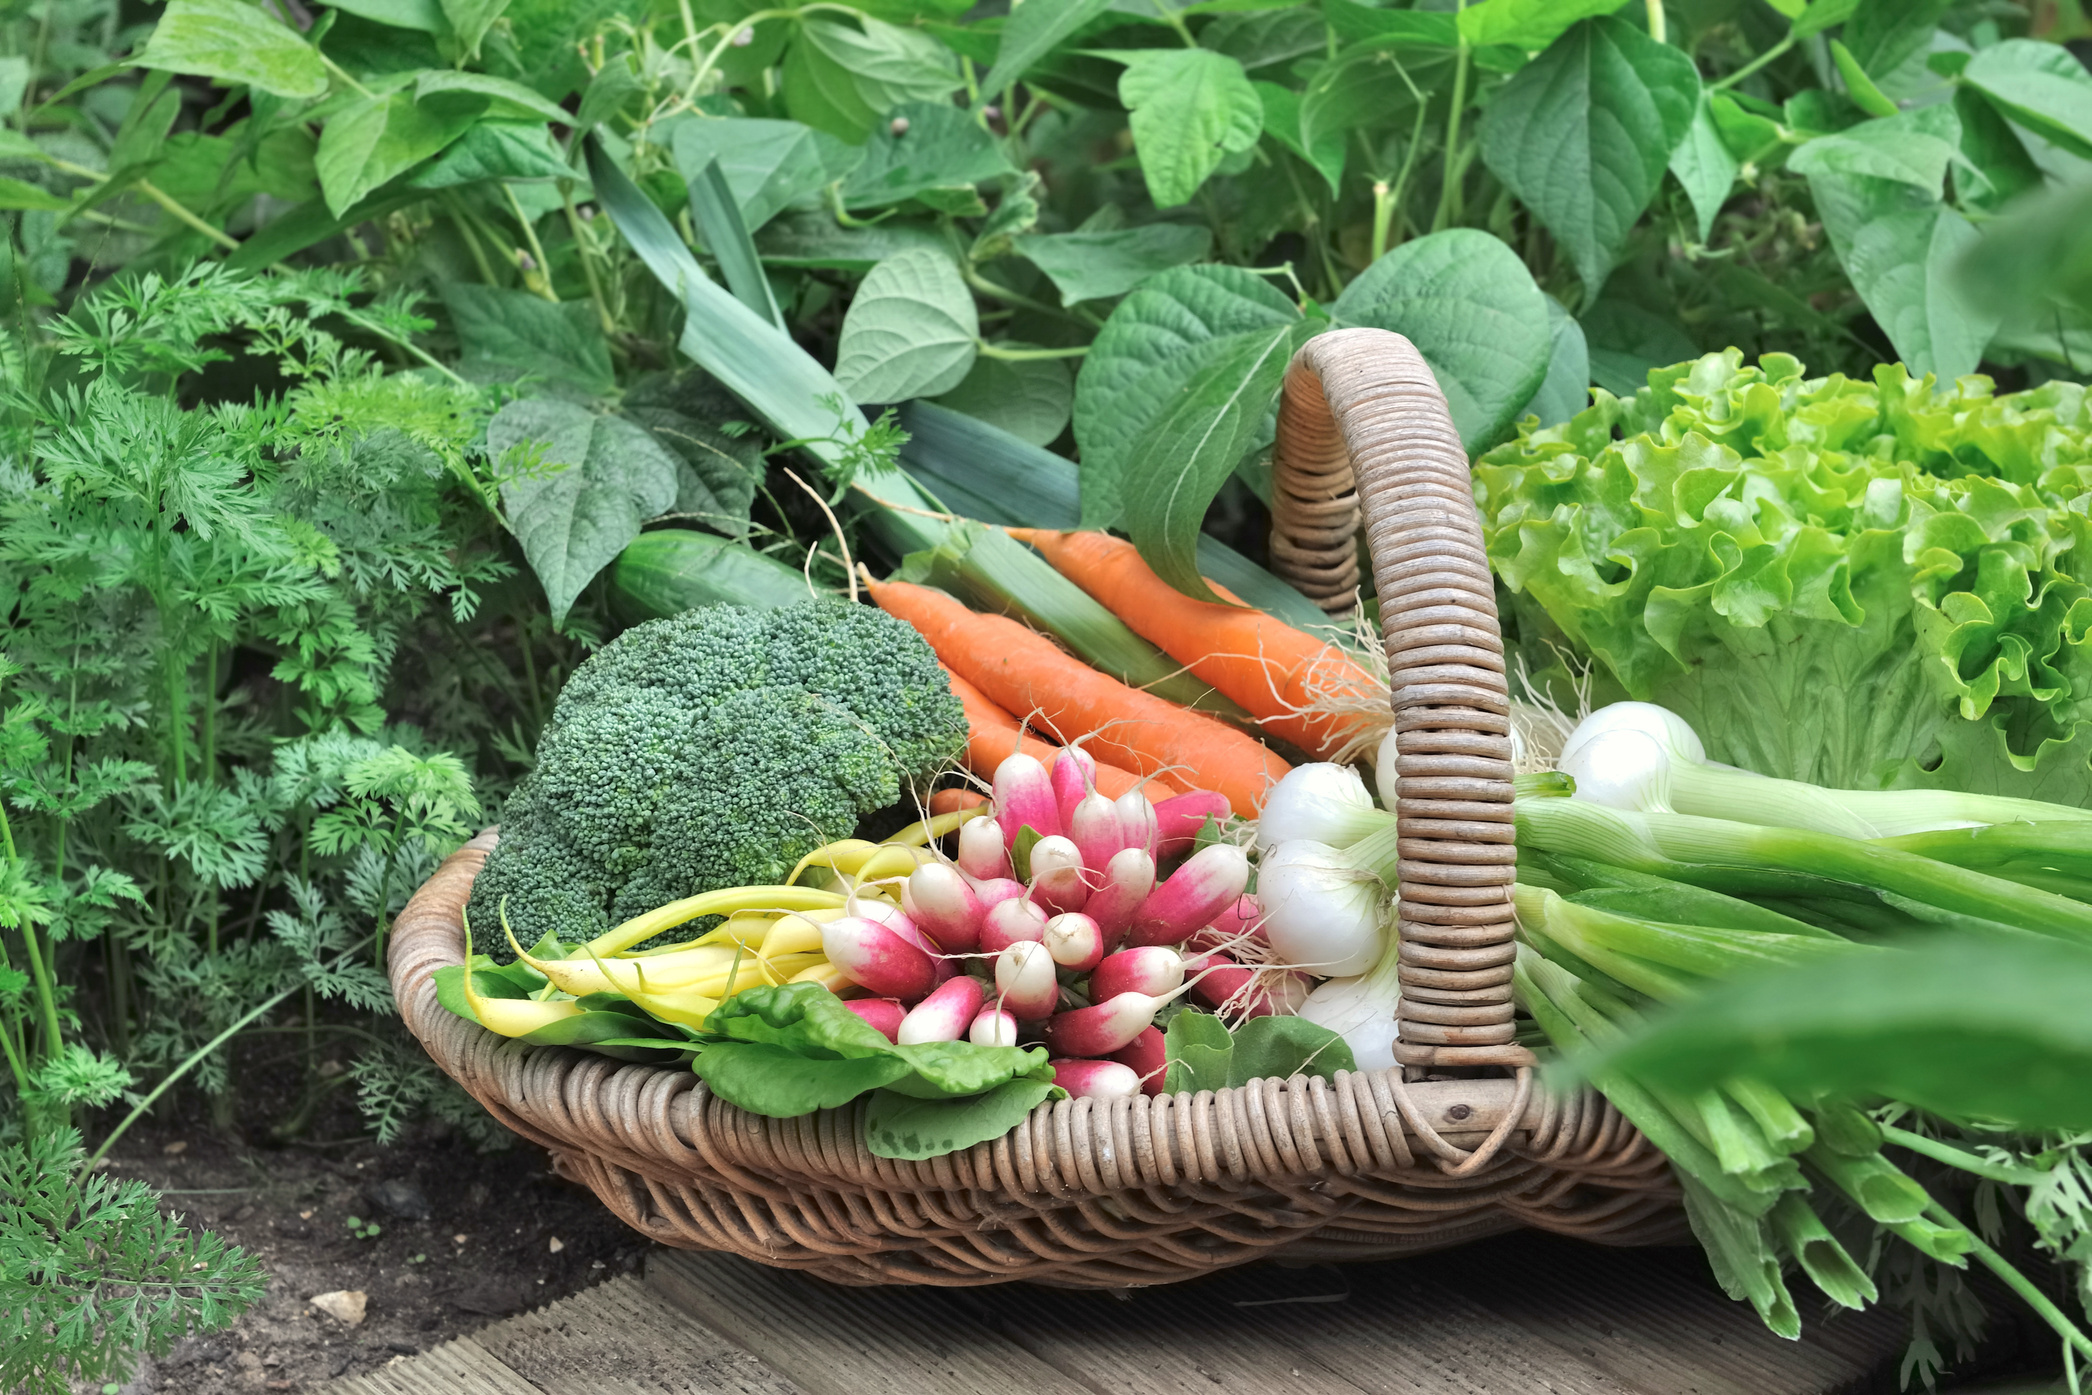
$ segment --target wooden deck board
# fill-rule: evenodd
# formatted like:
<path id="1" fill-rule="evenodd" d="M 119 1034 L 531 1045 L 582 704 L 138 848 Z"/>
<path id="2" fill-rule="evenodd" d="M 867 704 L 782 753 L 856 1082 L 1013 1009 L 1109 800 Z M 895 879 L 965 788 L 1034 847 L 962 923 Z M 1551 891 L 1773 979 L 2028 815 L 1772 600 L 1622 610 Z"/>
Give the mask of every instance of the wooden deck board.
<path id="1" fill-rule="evenodd" d="M 1526 1232 L 1414 1259 L 1342 1266 L 1252 1266 L 1177 1285 L 1109 1291 L 1062 1290 L 1022 1284 L 966 1289 L 841 1287 L 723 1255 L 656 1251 L 643 1281 L 625 1277 L 361 1377 L 329 1384 L 330 1395 L 1274 1395 L 1840 1395 L 1876 1376 L 1898 1351 L 1903 1331 L 1894 1316 L 1808 1313 L 1805 1340 L 1788 1344 L 1766 1333 L 1748 1308 L 1722 1297 L 1693 1250 L 1613 1251 Z"/>

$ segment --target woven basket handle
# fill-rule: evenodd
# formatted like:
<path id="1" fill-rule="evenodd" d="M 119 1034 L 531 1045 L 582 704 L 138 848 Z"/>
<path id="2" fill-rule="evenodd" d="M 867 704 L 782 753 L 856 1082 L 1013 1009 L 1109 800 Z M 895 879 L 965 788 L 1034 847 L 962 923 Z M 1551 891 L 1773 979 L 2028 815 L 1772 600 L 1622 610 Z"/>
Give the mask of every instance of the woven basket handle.
<path id="1" fill-rule="evenodd" d="M 1513 1032 L 1511 885 L 1515 877 L 1509 701 L 1493 583 L 1472 498 L 1467 455 L 1432 372 L 1409 340 L 1386 330 L 1335 330 L 1308 341 L 1289 365 L 1279 412 L 1273 470 L 1274 558 L 1319 555 L 1326 605 L 1350 606 L 1357 587 L 1354 533 L 1363 512 L 1390 669 L 1396 730 L 1400 876 L 1397 911 L 1402 991 L 1397 1059 L 1412 1068 L 1532 1064 Z M 1327 589 L 1340 583 L 1343 564 L 1351 575 L 1340 604 Z"/>

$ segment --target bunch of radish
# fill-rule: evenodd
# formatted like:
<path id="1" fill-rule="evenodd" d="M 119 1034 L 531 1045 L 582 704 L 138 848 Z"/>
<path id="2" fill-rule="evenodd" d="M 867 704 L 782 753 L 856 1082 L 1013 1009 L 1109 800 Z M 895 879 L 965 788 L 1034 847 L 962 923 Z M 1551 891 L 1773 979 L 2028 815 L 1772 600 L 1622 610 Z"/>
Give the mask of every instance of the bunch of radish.
<path id="1" fill-rule="evenodd" d="M 1261 909 L 1246 891 L 1250 869 L 1245 851 L 1229 842 L 1193 848 L 1208 819 L 1226 820 L 1230 805 L 1222 795 L 1195 791 L 1152 805 L 1138 789 L 1115 801 L 1096 791 L 1093 761 L 1078 747 L 1067 747 L 1049 769 L 1029 754 L 1012 755 L 995 770 L 987 814 L 960 825 L 955 858 L 923 861 L 902 883 L 902 906 L 831 921 L 822 930 L 829 960 L 868 995 L 847 1001 L 850 1008 L 898 1044 L 968 1040 L 980 1045 L 1046 1044 L 1058 1084 L 1074 1095 L 1106 1099 L 1161 1092 L 1165 1055 L 1157 1012 L 1186 992 L 1243 1016 L 1289 1011 L 1298 998 L 1287 974 L 1273 981 L 1230 955 L 1255 937 Z"/>

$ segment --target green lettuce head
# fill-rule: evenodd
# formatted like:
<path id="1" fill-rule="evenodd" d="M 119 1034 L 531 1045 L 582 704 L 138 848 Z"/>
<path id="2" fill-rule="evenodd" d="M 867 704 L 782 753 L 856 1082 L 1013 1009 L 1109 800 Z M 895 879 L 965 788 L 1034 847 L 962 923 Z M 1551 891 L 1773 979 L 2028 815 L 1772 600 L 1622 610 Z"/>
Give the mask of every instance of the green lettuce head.
<path id="1" fill-rule="evenodd" d="M 1735 350 L 1657 371 L 1630 401 L 1598 390 L 1594 405 L 1561 426 L 1522 425 L 1519 437 L 1478 461 L 1473 479 L 1493 567 L 1518 604 L 1536 604 L 1568 639 L 1597 659 L 1628 695 L 1674 708 L 1697 728 L 1714 758 L 1770 774 L 1841 787 L 1939 786 L 2092 804 L 2092 519 L 2092 407 L 2080 385 L 2057 383 L 2000 398 L 1980 376 L 1943 388 L 1885 364 L 1868 384 L 1838 375 L 1810 380 L 1795 358 L 1769 354 L 1749 368 Z"/>

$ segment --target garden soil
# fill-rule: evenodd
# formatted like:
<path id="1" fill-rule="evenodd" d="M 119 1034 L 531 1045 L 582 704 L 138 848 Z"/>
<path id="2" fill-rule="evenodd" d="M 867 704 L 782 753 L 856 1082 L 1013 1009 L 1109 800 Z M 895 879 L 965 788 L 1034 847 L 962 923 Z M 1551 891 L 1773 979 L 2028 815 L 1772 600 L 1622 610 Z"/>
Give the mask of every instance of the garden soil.
<path id="1" fill-rule="evenodd" d="M 112 1171 L 162 1189 L 164 1210 L 214 1232 L 258 1258 L 270 1277 L 267 1295 L 228 1329 L 179 1341 L 164 1357 L 143 1362 L 123 1395 L 247 1395 L 266 1391 L 317 1392 L 334 1378 L 363 1373 L 639 1267 L 647 1243 L 612 1216 L 588 1190 L 554 1176 L 545 1151 L 518 1141 L 505 1151 L 485 1153 L 457 1133 L 424 1125 L 388 1148 L 365 1139 L 280 1144 L 245 1133 L 229 1136 L 202 1126 L 203 1107 L 194 1101 L 194 1125 L 173 1117 L 125 1135 L 114 1151 Z M 365 1316 L 353 1326 L 321 1310 L 315 1296 L 362 1293 Z M 328 1111 L 315 1135 L 331 1125 L 353 1136 L 357 1117 L 347 1108 Z"/>

